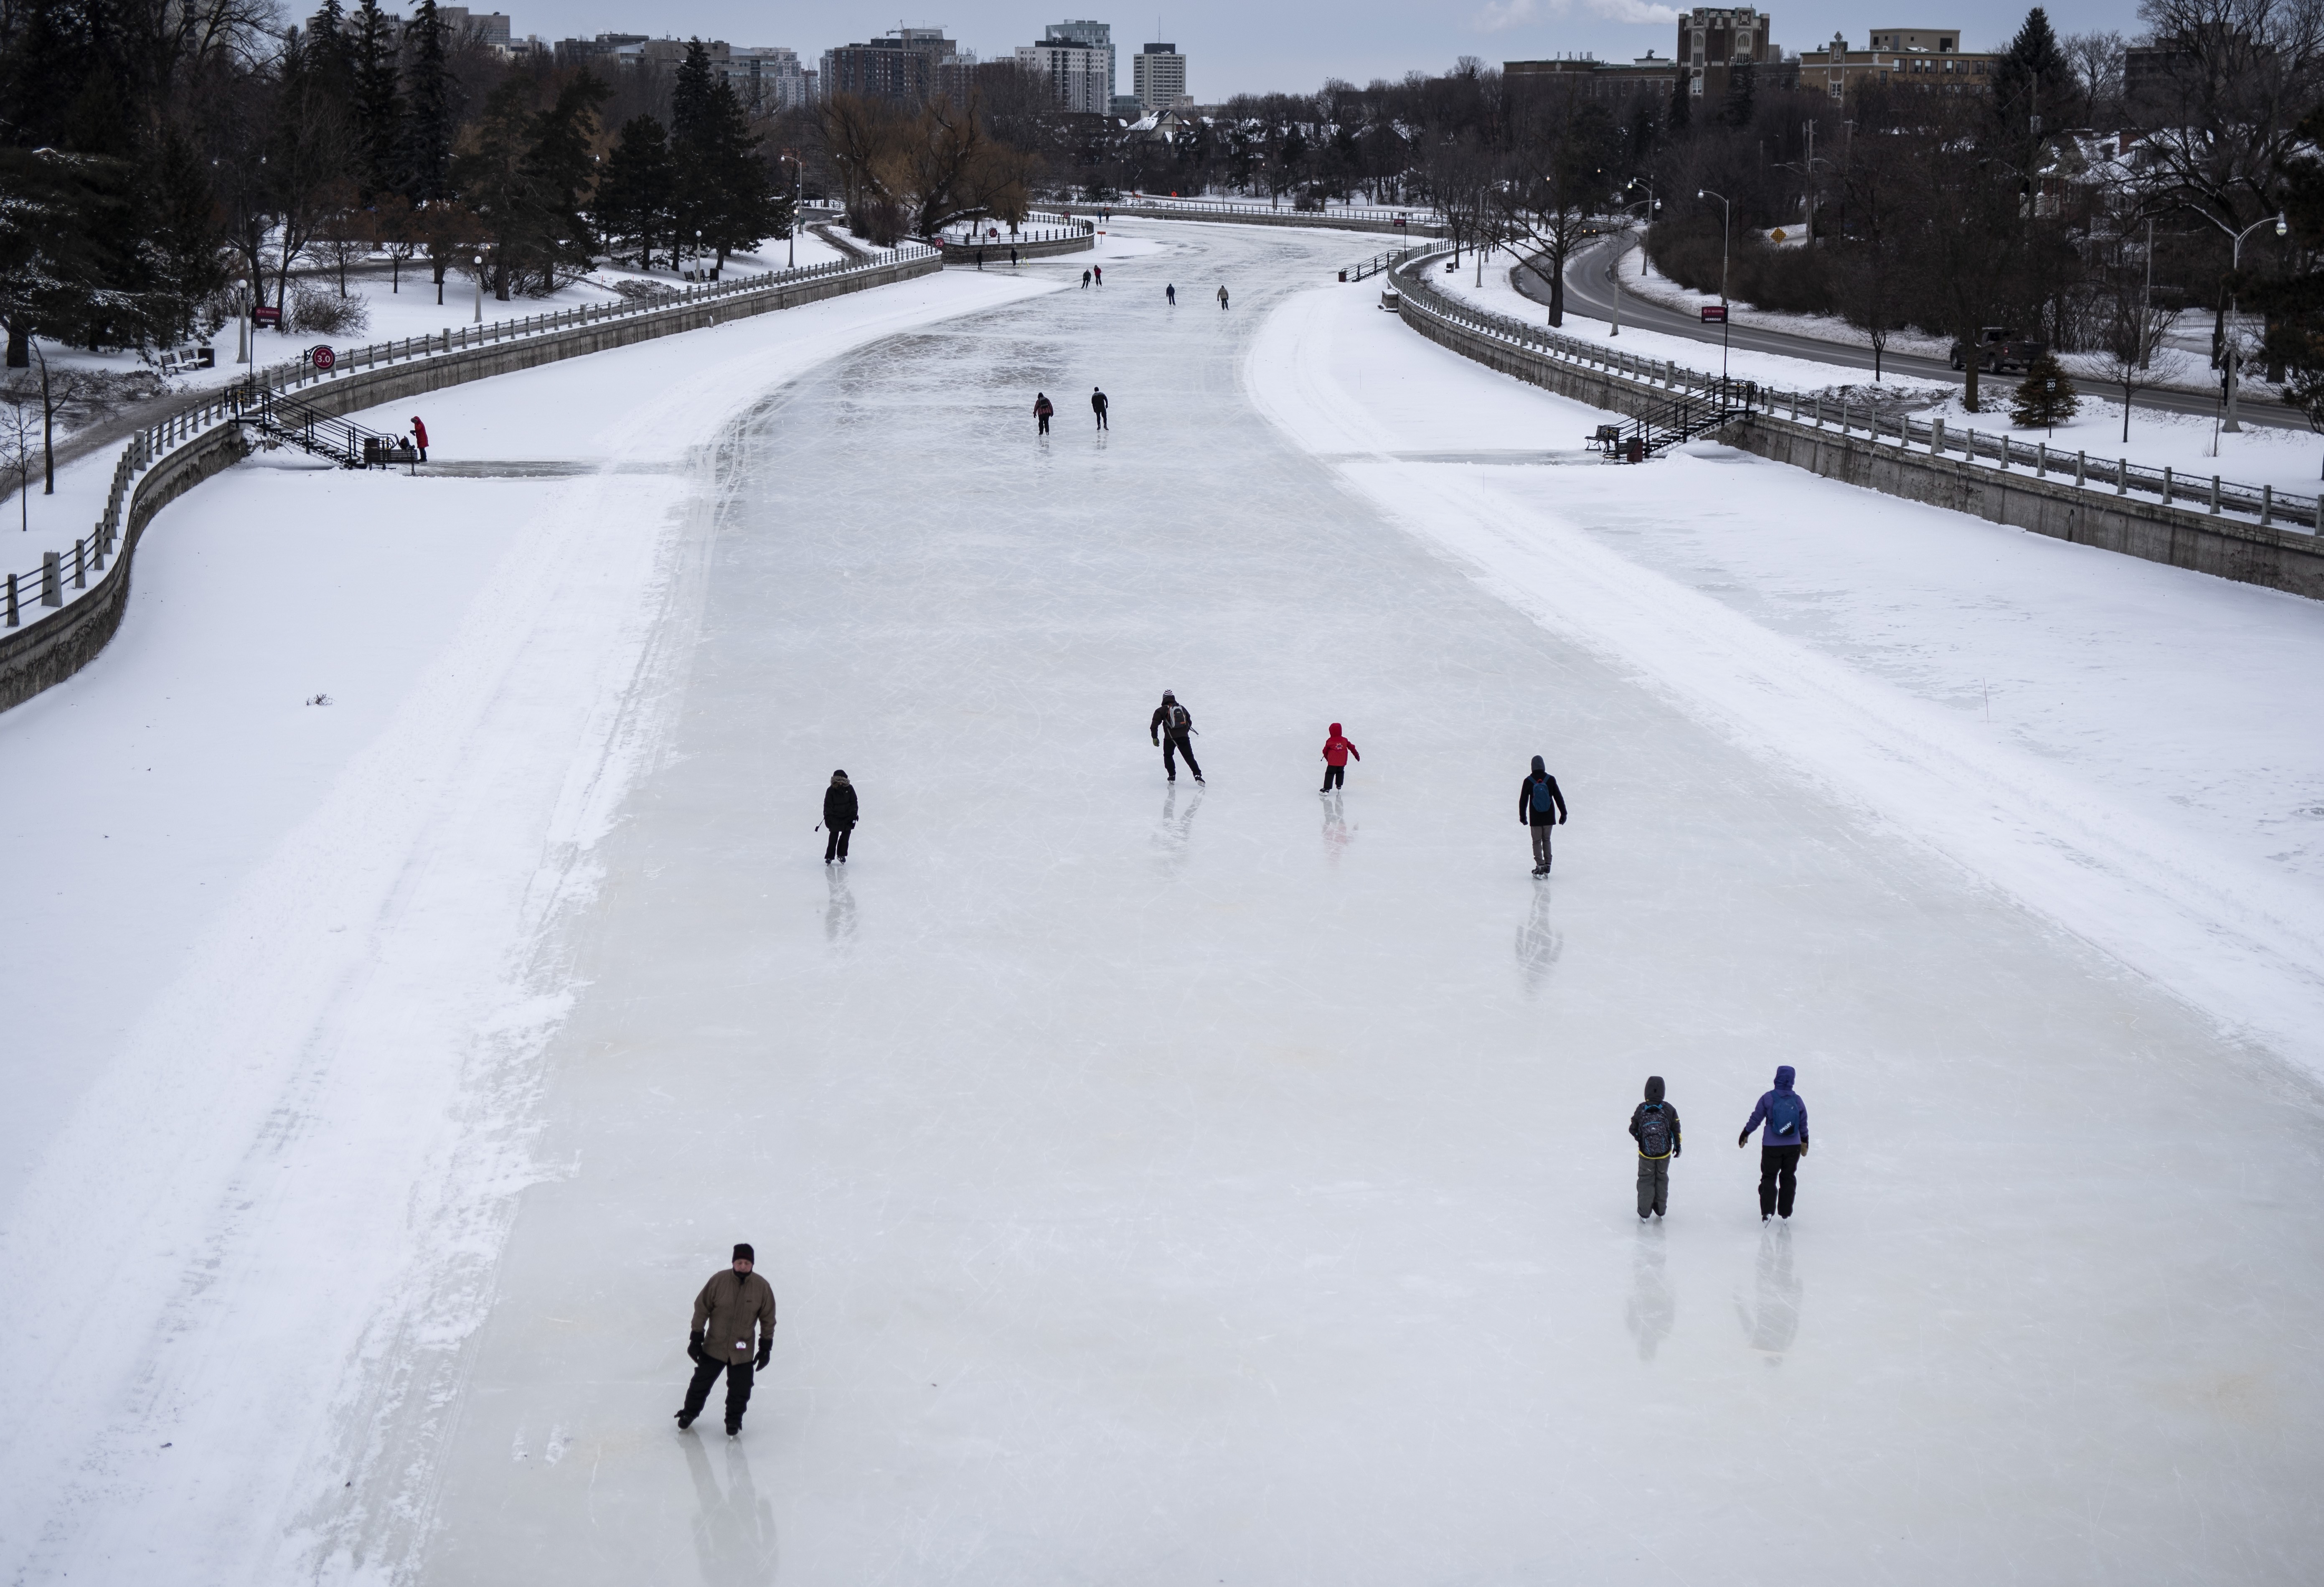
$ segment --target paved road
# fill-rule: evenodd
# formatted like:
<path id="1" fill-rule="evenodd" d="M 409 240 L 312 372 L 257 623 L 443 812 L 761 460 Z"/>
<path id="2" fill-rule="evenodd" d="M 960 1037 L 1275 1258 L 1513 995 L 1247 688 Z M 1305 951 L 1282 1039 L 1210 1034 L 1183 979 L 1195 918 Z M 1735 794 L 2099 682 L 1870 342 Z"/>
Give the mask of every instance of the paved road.
<path id="1" fill-rule="evenodd" d="M 1737 322 L 1730 327 L 1731 347 L 1782 355 L 1868 370 L 1874 365 L 1869 349 Z M 1615 289 L 1610 276 L 1617 258 L 1627 254 L 1627 248 L 1601 243 L 1577 254 L 1567 267 L 1567 302 L 1590 317 L 1608 318 L 1612 311 Z M 1625 291 L 1620 296 L 1621 322 L 1716 346 L 1721 340 L 1718 328 Z M 1966 380 L 1941 359 L 1890 352 L 1880 360 L 1883 372 L 1964 385 Z M 2137 406 L 2209 416 L 2218 408 L 2217 397 L 2209 394 L 2157 390 L 2138 393 Z M 2249 423 L 2307 429 L 2306 419 L 2280 404 L 2246 399 L 2241 405 L 2241 417 Z M 1526 296 L 1545 303 L 1548 286 L 1539 276 L 1528 272 L 1518 276 L 1517 288 Z M 1990 392 L 1996 383 L 1989 376 L 1985 387 Z"/>

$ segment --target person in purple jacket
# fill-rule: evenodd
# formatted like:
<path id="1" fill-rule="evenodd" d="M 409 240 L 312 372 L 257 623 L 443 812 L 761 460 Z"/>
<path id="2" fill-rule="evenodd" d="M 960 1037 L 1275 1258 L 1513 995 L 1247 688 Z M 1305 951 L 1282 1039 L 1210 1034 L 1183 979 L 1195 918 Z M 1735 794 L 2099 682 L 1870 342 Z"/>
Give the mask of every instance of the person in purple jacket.
<path id="1" fill-rule="evenodd" d="M 1804 1103 L 1794 1089 L 1795 1072 L 1791 1066 L 1779 1066 L 1775 1074 L 1774 1089 L 1763 1093 L 1738 1138 L 1738 1149 L 1747 1146 L 1753 1130 L 1764 1125 L 1758 1196 L 1763 1223 L 1775 1215 L 1789 1220 L 1794 1203 L 1797 1167 L 1809 1145 L 1808 1114 Z"/>

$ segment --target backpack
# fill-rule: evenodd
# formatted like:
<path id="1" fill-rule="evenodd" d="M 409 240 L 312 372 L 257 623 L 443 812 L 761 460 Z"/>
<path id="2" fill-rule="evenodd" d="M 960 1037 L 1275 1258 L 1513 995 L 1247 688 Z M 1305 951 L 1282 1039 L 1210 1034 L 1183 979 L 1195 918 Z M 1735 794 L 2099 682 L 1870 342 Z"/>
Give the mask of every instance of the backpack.
<path id="1" fill-rule="evenodd" d="M 1794 1093 L 1779 1091 L 1773 1095 L 1768 1107 L 1766 1136 L 1773 1139 L 1776 1144 L 1798 1144 L 1804 1109 L 1800 1100 Z"/>
<path id="2" fill-rule="evenodd" d="M 1167 728 L 1172 736 L 1183 736 L 1189 730 L 1191 723 L 1190 714 L 1182 706 L 1174 703 L 1166 719 Z"/>
<path id="3" fill-rule="evenodd" d="M 1551 790 L 1554 783 L 1545 777 L 1529 780 L 1531 788 L 1531 807 L 1536 813 L 1547 815 L 1554 812 L 1554 802 Z"/>
<path id="4" fill-rule="evenodd" d="M 1655 1102 L 1644 1103 L 1637 1124 L 1641 1155 L 1653 1159 L 1671 1156 L 1671 1121 L 1664 1103 Z"/>

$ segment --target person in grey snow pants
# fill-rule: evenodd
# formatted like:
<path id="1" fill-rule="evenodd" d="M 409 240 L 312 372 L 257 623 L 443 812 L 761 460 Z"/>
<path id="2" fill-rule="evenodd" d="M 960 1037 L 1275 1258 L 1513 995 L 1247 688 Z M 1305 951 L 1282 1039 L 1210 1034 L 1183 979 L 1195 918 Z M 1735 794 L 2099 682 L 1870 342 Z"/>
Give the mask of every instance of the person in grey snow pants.
<path id="1" fill-rule="evenodd" d="M 1542 756 L 1532 757 L 1531 771 L 1520 785 L 1519 819 L 1529 827 L 1535 863 L 1532 874 L 1540 878 L 1548 875 L 1552 862 L 1550 826 L 1566 820 L 1566 807 L 1555 778 L 1547 773 Z"/>
<path id="2" fill-rule="evenodd" d="M 1681 1151 L 1681 1124 L 1675 1109 L 1665 1100 L 1665 1081 L 1659 1076 L 1649 1076 L 1645 1084 L 1644 1101 L 1634 1111 L 1628 1131 L 1637 1144 L 1639 1161 L 1637 1189 L 1637 1216 L 1642 1219 L 1666 1214 L 1670 1164 Z"/>

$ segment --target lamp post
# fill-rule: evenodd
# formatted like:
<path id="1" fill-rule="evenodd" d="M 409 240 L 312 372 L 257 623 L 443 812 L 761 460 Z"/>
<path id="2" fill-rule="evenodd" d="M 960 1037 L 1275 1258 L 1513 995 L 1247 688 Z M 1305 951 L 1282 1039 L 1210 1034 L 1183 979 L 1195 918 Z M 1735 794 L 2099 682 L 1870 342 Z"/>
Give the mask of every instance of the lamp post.
<path id="1" fill-rule="evenodd" d="M 2232 236 L 2228 322 L 2223 351 L 2226 365 L 2224 433 L 2241 433 L 2238 420 L 2238 394 L 2240 366 L 2240 347 L 2236 337 L 2234 325 L 2238 298 L 2234 279 L 2239 272 L 2240 248 L 2245 239 L 2264 227 L 2272 226 L 2279 238 L 2289 234 L 2285 213 L 2262 219 L 2238 232 L 2203 211 L 2198 211 Z"/>
<path id="2" fill-rule="evenodd" d="M 796 151 L 785 149 L 779 157 L 793 163 L 795 177 L 794 207 L 788 235 L 788 251 L 787 256 L 787 268 L 796 268 L 796 239 L 800 222 L 799 209 L 803 198 L 803 166 Z"/>
<path id="3" fill-rule="evenodd" d="M 1618 254 L 1614 267 L 1609 273 L 1614 292 L 1609 337 L 1618 337 L 1620 327 L 1619 317 L 1622 293 Z M 1620 212 L 1626 217 L 1633 210 L 1644 208 L 1646 211 L 1646 223 L 1651 226 L 1653 211 L 1653 199 L 1638 201 L 1623 207 Z"/>
<path id="4" fill-rule="evenodd" d="M 475 304 L 474 323 L 481 325 L 484 277 L 484 261 L 480 253 L 473 256 L 476 281 Z"/>
<path id="5" fill-rule="evenodd" d="M 1722 247 L 1721 270 L 1722 382 L 1728 377 L 1729 310 L 1728 305 L 1729 239 L 1731 218 L 1731 202 L 1724 196 L 1706 189 L 1698 190 L 1698 200 L 1715 198 L 1722 204 Z"/>

